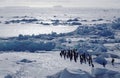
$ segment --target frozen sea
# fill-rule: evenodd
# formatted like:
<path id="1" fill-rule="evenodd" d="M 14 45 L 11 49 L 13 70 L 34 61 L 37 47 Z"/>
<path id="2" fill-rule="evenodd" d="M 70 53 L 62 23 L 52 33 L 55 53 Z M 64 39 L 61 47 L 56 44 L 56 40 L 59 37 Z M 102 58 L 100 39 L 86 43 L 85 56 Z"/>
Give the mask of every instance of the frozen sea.
<path id="1" fill-rule="evenodd" d="M 119 44 L 120 42 L 116 43 L 116 41 L 119 41 L 119 30 L 115 30 L 116 32 L 115 36 L 118 36 L 113 39 L 105 37 L 100 37 L 93 39 L 91 35 L 90 36 L 86 35 L 82 37 L 83 36 L 72 36 L 54 37 L 54 39 L 50 40 L 46 38 L 44 39 L 31 38 L 27 40 L 22 40 L 18 38 L 8 38 L 8 40 L 3 38 L 4 39 L 1 38 L 0 43 L 0 78 L 118 78 L 120 77 L 120 52 Z M 86 27 L 93 25 L 106 23 L 110 23 L 115 19 L 119 18 L 120 14 L 120 10 L 118 9 L 99 9 L 67 8 L 39 8 L 17 7 L 6 7 L 4 8 L 0 8 L 0 37 L 8 37 L 18 36 L 20 34 L 26 35 L 39 34 L 48 34 L 52 32 L 61 33 L 65 33 L 73 31 L 80 25 L 72 25 L 67 23 L 72 23 L 70 22 L 65 22 L 68 21 L 68 20 L 74 22 L 73 20 L 77 18 L 77 22 L 82 23 L 83 26 L 88 26 Z M 71 61 L 68 59 L 61 58 L 59 55 L 59 47 L 62 48 L 72 48 L 76 47 L 77 44 L 78 48 L 79 49 L 85 51 L 89 50 L 91 53 L 93 57 L 93 63 L 95 66 L 94 68 L 89 66 L 88 63 L 84 63 L 82 64 L 81 65 L 79 61 L 77 62 Z M 56 45 L 53 51 L 38 51 L 40 47 L 44 46 L 45 47 L 50 48 L 55 45 L 49 44 L 48 45 L 49 41 Z M 105 68 L 98 62 L 96 62 L 96 59 L 101 60 L 101 58 L 105 58 L 103 59 L 107 61 L 107 64 Z M 60 22 L 59 24 L 55 25 L 53 25 L 54 20 L 59 20 Z M 112 67 L 111 60 L 113 58 L 115 58 L 115 65 L 113 66 Z M 100 40 L 100 43 L 91 43 L 92 40 Z M 38 20 L 33 22 L 31 22 L 27 21 L 32 19 L 33 20 Z M 35 48 L 35 53 L 28 52 L 32 49 L 33 52 Z M 104 49 L 109 51 L 104 53 L 103 51 Z M 43 25 L 45 24 L 50 24 L 48 25 Z M 109 42 L 104 42 L 105 40 Z M 89 76 L 87 77 L 90 73 L 90 77 Z M 88 49 L 86 48 L 91 47 Z M 16 22 L 17 19 L 17 24 Z M 93 54 L 92 52 L 93 49 Z"/>
<path id="2" fill-rule="evenodd" d="M 24 23 L 14 24 L 7 24 L 3 23 L 6 21 L 15 20 L 17 19 L 18 20 L 25 18 L 23 19 L 35 18 L 41 20 L 46 23 L 46 22 L 49 23 L 51 19 L 52 20 L 58 20 L 65 21 L 71 19 L 78 18 L 80 23 L 82 23 L 82 25 L 91 25 L 96 24 L 107 23 L 112 22 L 112 21 L 120 16 L 120 10 L 118 9 L 91 9 L 85 8 L 87 9 L 79 8 L 39 8 L 17 7 L 7 7 L 3 8 L 0 8 L 0 37 L 7 37 L 18 36 L 20 34 L 26 35 L 30 35 L 35 34 L 35 35 L 40 34 L 47 34 L 53 32 L 61 33 L 65 33 L 70 32 L 75 30 L 79 25 L 76 26 L 62 25 L 53 26 L 55 25 L 49 25 L 47 26 L 34 23 L 28 23 L 22 24 Z"/>

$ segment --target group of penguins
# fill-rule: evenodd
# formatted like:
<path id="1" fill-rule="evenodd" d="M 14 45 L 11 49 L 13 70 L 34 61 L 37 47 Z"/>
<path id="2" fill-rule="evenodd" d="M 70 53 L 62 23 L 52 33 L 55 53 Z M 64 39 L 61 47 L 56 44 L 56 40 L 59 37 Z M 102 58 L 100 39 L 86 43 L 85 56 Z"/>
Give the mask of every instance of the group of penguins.
<path id="1" fill-rule="evenodd" d="M 86 64 L 90 64 L 88 65 L 94 67 L 92 55 L 88 54 L 90 53 L 85 53 L 79 54 L 77 51 L 77 49 L 70 49 L 72 50 L 68 49 L 70 50 L 61 50 L 60 54 L 61 58 L 63 57 L 65 59 L 70 59 L 70 61 L 74 60 L 76 63 L 79 59 L 79 61 L 81 64 L 85 63 Z M 115 59 L 113 57 L 111 61 L 111 62 L 114 67 L 114 65 Z M 103 65 L 104 68 L 106 64 L 103 62 L 102 66 Z"/>
<path id="2" fill-rule="evenodd" d="M 61 50 L 60 54 L 61 58 L 63 57 L 65 59 L 70 59 L 70 61 L 74 60 L 76 63 L 79 59 L 79 61 L 82 65 L 83 63 L 87 64 L 88 62 L 89 66 L 95 67 L 94 66 L 92 56 L 90 54 L 82 53 L 84 54 L 79 54 L 77 51 L 77 49 L 70 49 L 72 50 L 68 49 L 70 50 Z"/>

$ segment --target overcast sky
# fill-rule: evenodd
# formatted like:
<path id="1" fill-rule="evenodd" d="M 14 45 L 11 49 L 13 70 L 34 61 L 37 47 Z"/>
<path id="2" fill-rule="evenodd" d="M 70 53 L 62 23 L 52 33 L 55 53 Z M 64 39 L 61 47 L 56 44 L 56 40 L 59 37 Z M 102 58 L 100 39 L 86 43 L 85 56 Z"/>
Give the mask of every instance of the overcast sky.
<path id="1" fill-rule="evenodd" d="M 88 7 L 103 8 L 120 8 L 120 0 L 0 0 L 0 7 L 13 6 L 22 6 L 37 7 L 50 7 L 60 5 L 66 7 Z"/>

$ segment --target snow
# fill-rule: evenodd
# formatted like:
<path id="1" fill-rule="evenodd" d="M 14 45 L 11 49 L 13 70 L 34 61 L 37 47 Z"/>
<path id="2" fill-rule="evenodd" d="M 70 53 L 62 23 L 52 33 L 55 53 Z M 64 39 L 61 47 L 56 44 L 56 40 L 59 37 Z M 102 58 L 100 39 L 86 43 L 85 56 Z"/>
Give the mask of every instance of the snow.
<path id="1" fill-rule="evenodd" d="M 81 68 L 83 69 L 87 71 L 92 69 L 90 68 L 89 67 L 90 66 L 84 65 L 87 66 L 85 69 L 83 64 L 82 67 L 80 65 L 80 63 L 78 63 L 70 62 L 69 60 L 65 60 L 62 58 L 60 58 L 59 53 L 60 52 L 49 52 L 45 53 L 47 52 L 43 53 L 31 53 L 17 52 L 19 53 L 13 52 L 14 53 L 9 52 L 11 53 L 4 53 L 0 54 L 0 58 L 1 56 L 0 61 L 1 59 L 0 63 L 1 61 L 0 68 L 0 78 L 4 78 L 4 76 L 8 75 L 6 74 L 15 75 L 17 71 L 23 71 L 21 72 L 25 74 L 25 76 L 21 76 L 21 77 L 28 78 L 30 77 L 35 78 L 35 77 L 37 78 L 41 77 L 39 78 L 46 78 L 46 76 L 53 74 L 66 68 L 75 69 Z M 19 65 L 17 62 L 23 59 L 28 59 L 34 61 L 34 62 L 29 63 L 19 62 Z"/>
<path id="2" fill-rule="evenodd" d="M 120 73 L 118 72 L 106 69 L 97 68 L 92 70 L 92 75 L 96 76 L 94 77 L 97 78 L 119 78 L 120 77 Z"/>
<path id="3" fill-rule="evenodd" d="M 62 73 L 61 74 L 60 78 L 69 78 L 67 77 L 72 78 L 90 78 L 90 75 L 86 72 L 79 70 L 75 70 L 71 71 L 71 70 L 64 69 Z"/>
<path id="4" fill-rule="evenodd" d="M 49 78 L 119 78 L 120 77 L 120 73 L 115 71 L 110 70 L 101 68 L 98 68 L 90 70 L 92 71 L 92 74 L 90 74 L 84 71 L 80 70 L 74 70 L 64 69 L 63 71 L 59 72 L 58 73 L 51 76 L 46 77 Z"/>
<path id="5" fill-rule="evenodd" d="M 76 70 L 64 69 L 64 70 L 52 76 L 48 76 L 47 78 L 91 78 L 90 74 L 84 71 L 80 70 Z"/>
<path id="6" fill-rule="evenodd" d="M 3 78 L 9 76 L 9 75 L 13 77 L 20 78 L 18 77 L 25 78 L 47 78 L 45 77 L 52 78 L 59 78 L 53 76 L 60 76 L 60 78 L 73 78 L 74 75 L 74 78 L 91 78 L 93 72 L 94 70 L 95 76 L 98 71 L 104 72 L 102 71 L 105 70 L 108 72 L 108 70 L 109 70 L 117 72 L 120 72 L 120 67 L 119 69 L 120 63 L 119 65 L 120 61 L 115 60 L 115 66 L 113 66 L 108 62 L 106 68 L 103 68 L 103 66 L 95 62 L 94 63 L 95 67 L 93 68 L 91 67 L 87 64 L 83 64 L 81 65 L 79 61 L 76 64 L 73 60 L 72 62 L 68 59 L 65 60 L 59 56 L 59 51 L 41 51 L 40 53 L 36 53 L 22 52 L 12 52 L 2 53 L 1 51 L 0 58 L 0 78 Z M 119 73 L 115 74 L 114 75 L 115 78 L 119 77 Z M 111 61 L 110 60 L 110 58 L 108 58 L 107 61 Z M 25 58 L 25 61 L 21 62 L 21 60 L 24 60 Z M 101 68 L 100 70 L 96 68 Z M 32 62 L 27 62 L 30 61 Z M 106 75 L 106 72 L 105 73 Z"/>
<path id="7" fill-rule="evenodd" d="M 35 35 L 44 34 L 48 34 L 54 32 L 52 31 L 59 33 L 67 33 L 75 30 L 78 26 L 65 26 L 61 25 L 57 26 L 50 25 L 52 26 L 47 26 L 32 24 L 9 24 L 11 25 L 0 24 L 0 29 L 2 29 L 0 32 L 0 37 L 9 37 L 18 36 L 20 34 L 26 35 L 30 35 L 34 34 Z"/>
<path id="8" fill-rule="evenodd" d="M 16 36 L 20 34 L 28 35 L 36 34 L 51 33 L 52 31 L 54 32 L 63 33 L 63 32 L 65 33 L 73 31 L 81 24 L 86 25 L 92 25 L 105 23 L 109 23 L 113 21 L 115 19 L 120 16 L 120 10 L 114 9 L 109 9 L 105 11 L 104 9 L 89 9 L 73 8 L 64 8 L 60 9 L 48 8 L 29 8 L 25 9 L 25 8 L 20 9 L 6 8 L 0 8 L 1 12 L 0 13 L 0 29 L 5 29 L 0 31 L 0 37 L 7 37 Z M 54 25 L 51 23 L 55 23 L 51 20 L 58 20 L 60 21 L 56 24 Z M 78 24 L 77 26 L 73 24 L 71 27 L 71 23 L 79 23 Z M 71 20 L 72 18 L 72 22 L 67 22 L 67 20 Z M 86 20 L 85 22 L 81 20 Z M 92 20 L 96 20 L 97 21 L 92 21 Z M 35 21 L 31 21 L 31 19 L 33 20 Z M 28 19 L 27 20 L 27 21 L 24 20 Z M 111 21 L 106 21 L 109 20 Z M 7 23 L 9 24 L 4 24 Z M 61 24 L 62 22 L 62 26 Z"/>
<path id="9" fill-rule="evenodd" d="M 112 21 L 116 19 L 120 16 L 120 10 L 116 9 L 110 9 L 106 10 L 102 9 L 92 9 L 66 8 L 58 9 L 46 8 L 36 9 L 30 8 L 26 10 L 24 9 L 16 10 L 18 9 L 4 8 L 0 9 L 0 37 L 10 37 L 12 38 L 0 38 L 0 78 L 119 78 L 120 76 L 120 44 L 120 39 L 119 35 L 120 31 L 118 28 L 120 23 L 120 19 L 115 20 L 119 22 Z M 84 64 L 86 63 L 80 64 L 80 62 L 79 61 L 75 62 L 68 59 L 61 58 L 59 55 L 60 51 L 60 49 L 74 49 L 72 48 L 77 48 L 79 53 L 80 52 L 89 52 L 89 50 L 93 58 L 93 61 L 94 67 L 89 66 L 88 63 Z M 111 64 L 112 57 L 113 59 L 114 57 L 115 61 L 114 65 Z M 103 65 L 103 61 L 106 65 L 104 68 Z M 65 33 L 63 34 L 56 34 L 58 33 Z M 45 51 L 38 51 L 40 50 L 47 50 Z M 17 37 L 13 37 L 14 36 L 19 36 Z M 48 34 L 51 33 L 53 34 Z M 15 52 L 18 51 L 20 52 Z M 30 53 L 33 52 L 35 53 Z"/>
<path id="10" fill-rule="evenodd" d="M 95 63 L 96 62 L 102 65 L 104 62 L 106 66 L 107 62 L 104 58 L 103 56 L 99 56 L 95 59 Z"/>

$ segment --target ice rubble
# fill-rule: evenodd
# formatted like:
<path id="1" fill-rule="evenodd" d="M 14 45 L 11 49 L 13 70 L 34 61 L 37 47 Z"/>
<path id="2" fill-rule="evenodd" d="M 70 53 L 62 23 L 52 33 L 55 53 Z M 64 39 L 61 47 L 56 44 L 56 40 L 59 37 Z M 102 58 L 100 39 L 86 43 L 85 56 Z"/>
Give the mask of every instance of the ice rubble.
<path id="1" fill-rule="evenodd" d="M 91 78 L 91 75 L 88 73 L 79 69 L 77 70 L 73 70 L 65 68 L 64 70 L 54 75 L 46 77 L 49 78 Z"/>
<path id="2" fill-rule="evenodd" d="M 86 72 L 79 69 L 75 70 L 71 70 L 66 68 L 67 69 L 65 69 L 62 71 L 58 73 L 51 76 L 46 77 L 49 78 L 119 78 L 120 77 L 120 73 L 115 71 L 110 70 L 101 68 L 96 68 L 91 70 L 92 72 L 92 74 L 90 74 Z"/>
<path id="3" fill-rule="evenodd" d="M 109 69 L 95 68 L 97 69 L 92 69 L 92 75 L 96 78 L 119 78 L 120 77 L 120 73 L 116 71 L 108 70 Z"/>

